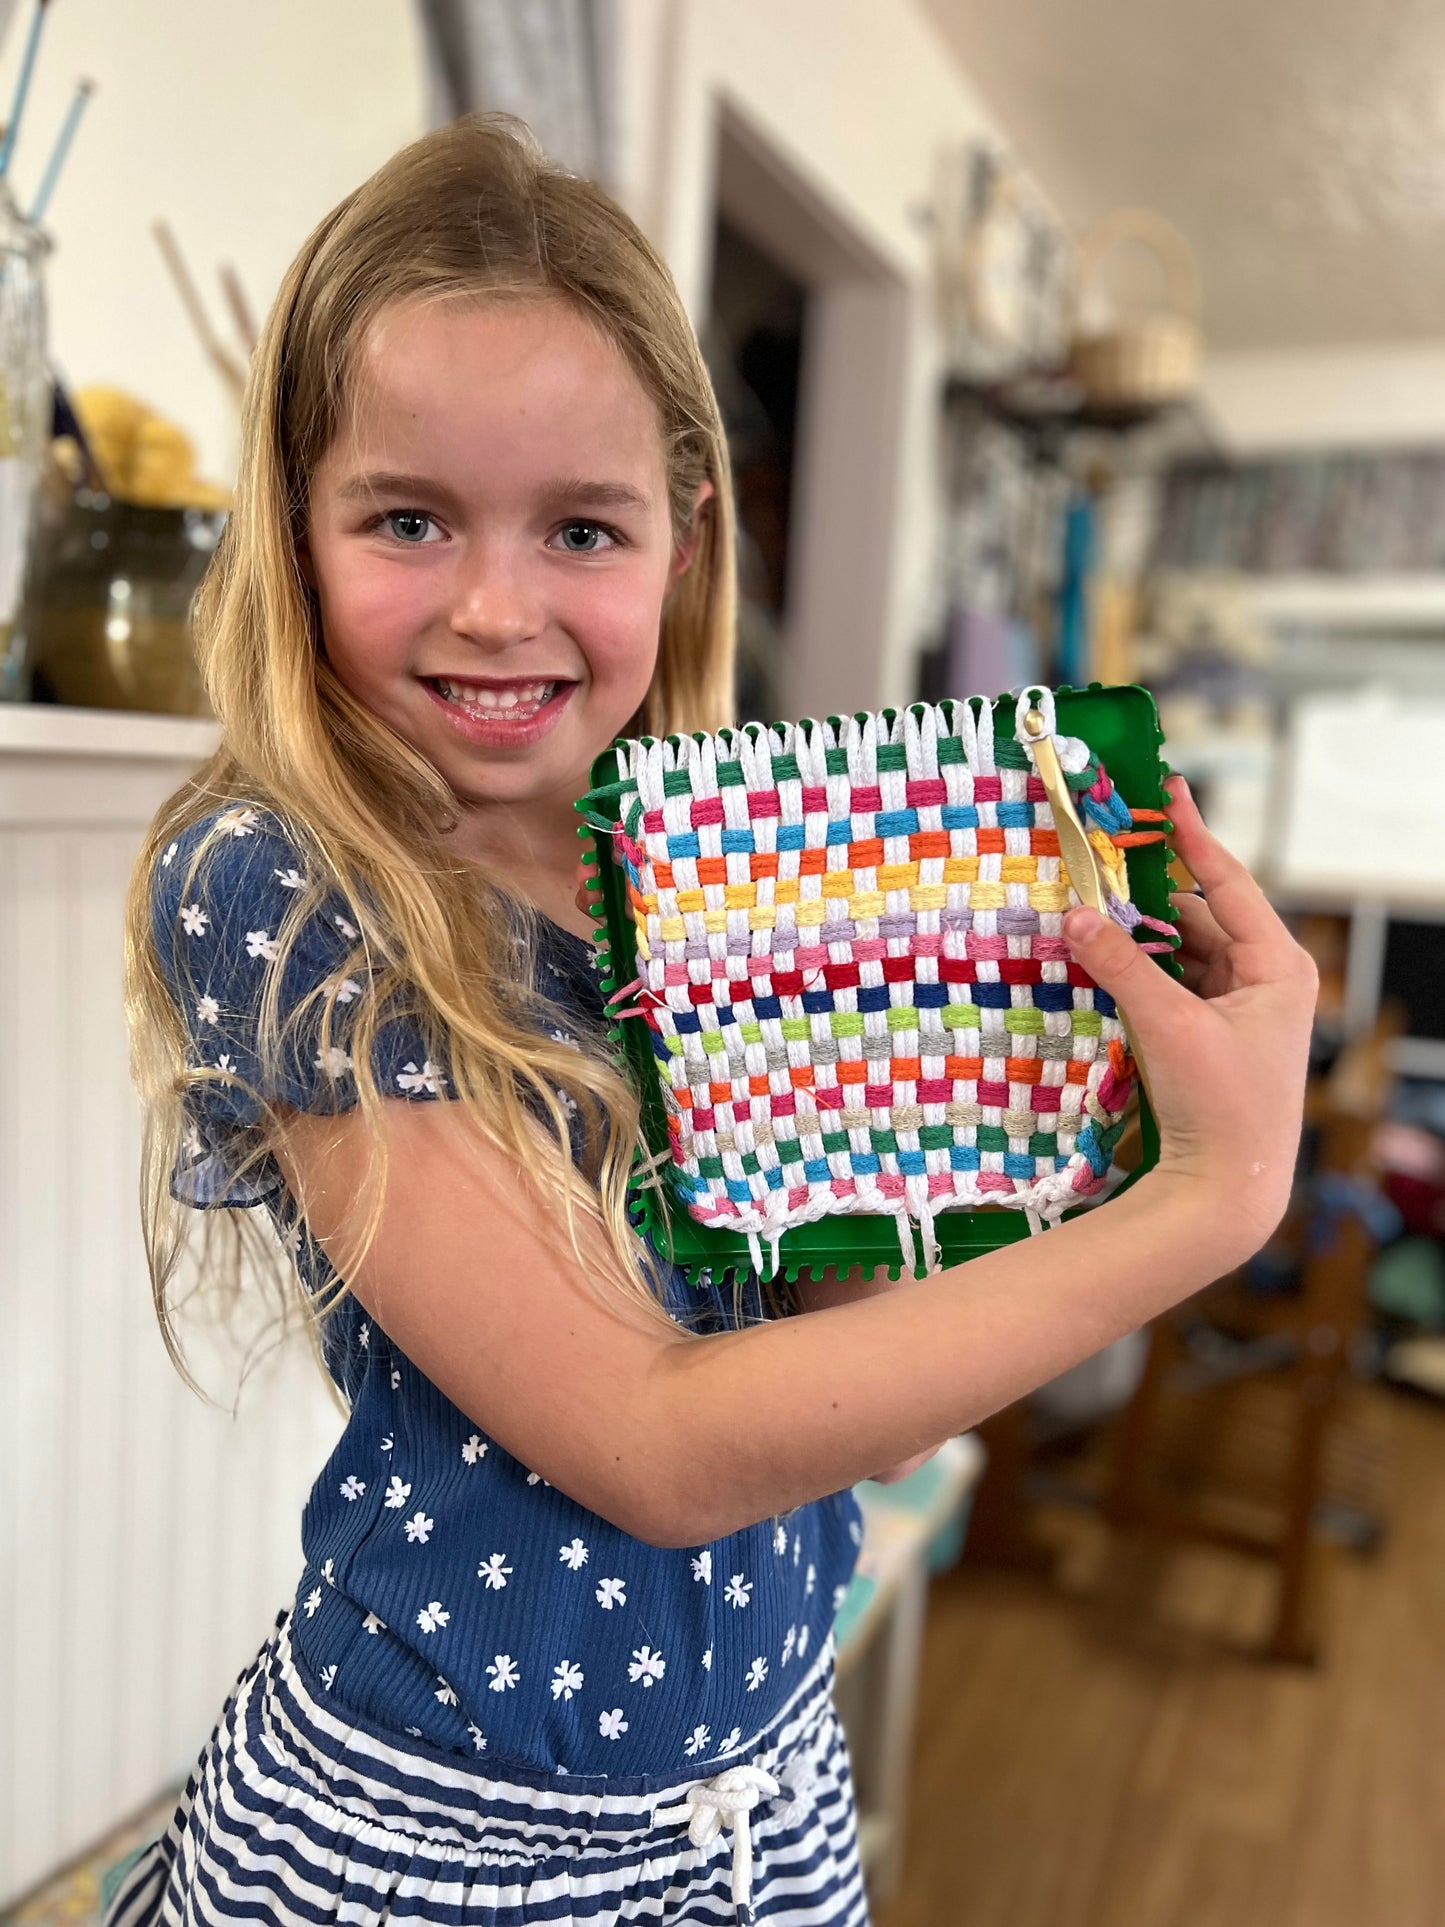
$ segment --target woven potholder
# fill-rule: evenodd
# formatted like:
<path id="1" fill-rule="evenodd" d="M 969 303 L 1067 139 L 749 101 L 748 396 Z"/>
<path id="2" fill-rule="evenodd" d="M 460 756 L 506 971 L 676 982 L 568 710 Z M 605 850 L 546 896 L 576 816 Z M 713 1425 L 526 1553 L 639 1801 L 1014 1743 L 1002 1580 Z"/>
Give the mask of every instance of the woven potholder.
<path id="1" fill-rule="evenodd" d="M 1042 717 L 1103 876 L 1110 913 L 1141 936 L 1170 926 L 1133 905 L 1125 850 L 1161 839 L 1159 810 L 1130 811 L 1087 742 L 1058 734 L 1052 693 L 1035 689 L 1007 707 L 1016 729 L 995 741 L 993 705 L 961 703 L 690 738 L 623 742 L 582 807 L 625 876 L 626 929 L 615 892 L 608 936 L 615 963 L 630 949 L 637 975 L 614 999 L 645 1028 L 666 1132 L 661 1183 L 694 1223 L 745 1239 L 755 1267 L 773 1269 L 786 1234 L 844 1215 L 891 1217 L 903 1265 L 938 1262 L 937 1213 L 1001 1205 L 1047 1222 L 1104 1185 L 1135 1075 L 1114 1003 L 1071 959 L 1061 933 L 1062 914 L 1077 901 L 1022 717 L 1033 707 Z"/>

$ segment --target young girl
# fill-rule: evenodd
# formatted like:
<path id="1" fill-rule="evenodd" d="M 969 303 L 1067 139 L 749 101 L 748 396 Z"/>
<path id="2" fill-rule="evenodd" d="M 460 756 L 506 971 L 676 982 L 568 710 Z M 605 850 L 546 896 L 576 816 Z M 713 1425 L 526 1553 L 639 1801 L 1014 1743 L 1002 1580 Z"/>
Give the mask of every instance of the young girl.
<path id="1" fill-rule="evenodd" d="M 858 1923 L 866 1920 L 846 1753 L 830 1700 L 831 1628 L 860 1538 L 852 1482 L 898 1469 L 1239 1262 L 1277 1222 L 1289 1188 L 1312 999 L 1311 970 L 1246 875 L 1205 832 L 1182 784 L 1172 791 L 1178 847 L 1206 894 L 1182 900 L 1186 989 L 1091 912 L 1065 920 L 1074 955 L 1120 1001 L 1148 1070 L 1165 1142 L 1159 1168 L 1106 1209 L 922 1282 L 834 1281 L 776 1294 L 690 1287 L 636 1241 L 624 1208 L 638 1102 L 609 1060 L 585 914 L 577 907 L 574 807 L 594 758 L 617 734 L 717 728 L 728 720 L 734 532 L 725 446 L 704 364 L 666 269 L 633 224 L 598 190 L 547 165 L 512 122 L 461 121 L 401 153 L 321 224 L 286 277 L 254 362 L 235 508 L 198 609 L 199 647 L 224 746 L 160 814 L 137 869 L 130 928 L 130 1014 L 149 1123 L 147 1232 L 162 1328 L 188 1210 L 265 1208 L 297 1270 L 350 1421 L 308 1500 L 297 1601 L 241 1676 L 168 1830 L 123 1882 L 110 1922 L 697 1922 Z"/>

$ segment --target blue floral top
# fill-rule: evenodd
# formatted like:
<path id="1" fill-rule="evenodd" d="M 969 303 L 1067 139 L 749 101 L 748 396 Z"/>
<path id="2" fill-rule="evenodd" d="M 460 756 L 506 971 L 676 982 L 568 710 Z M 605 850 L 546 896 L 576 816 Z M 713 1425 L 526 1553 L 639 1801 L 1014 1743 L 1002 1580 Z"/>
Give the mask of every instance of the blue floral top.
<path id="1" fill-rule="evenodd" d="M 324 1358 L 351 1406 L 348 1426 L 313 1488 L 303 1518 L 304 1569 L 295 1610 L 295 1647 L 340 1711 L 441 1750 L 547 1773 L 665 1777 L 706 1770 L 747 1745 L 784 1705 L 827 1634 L 852 1572 L 862 1528 L 851 1491 L 689 1550 L 659 1549 L 628 1535 L 524 1467 L 443 1394 L 349 1295 L 323 1325 Z M 265 1100 L 331 1113 L 356 1104 L 346 1029 L 371 983 L 356 959 L 357 910 L 335 887 L 301 924 L 276 987 L 281 1019 L 301 1005 L 303 1022 L 286 1040 L 279 1077 L 265 1080 L 256 1047 L 263 998 L 276 974 L 281 923 L 307 886 L 306 863 L 274 815 L 240 804 L 199 820 L 160 856 L 152 894 L 154 939 L 187 1031 L 189 1061 L 231 1074 L 191 1087 L 172 1187 L 194 1206 L 254 1204 L 268 1209 L 309 1290 L 335 1285 L 324 1255 L 311 1240 L 273 1159 L 236 1172 Z M 564 1037 L 601 1024 L 602 1000 L 587 943 L 541 918 L 534 979 Z M 398 1016 L 379 1026 L 372 1062 L 380 1089 L 405 1102 L 446 1096 L 446 1067 L 429 1057 L 416 1021 Z M 690 1286 L 674 1271 L 665 1286 L 668 1311 L 698 1329 L 720 1331 L 736 1323 L 732 1287 Z M 745 1294 L 744 1317 L 764 1316 L 756 1285 Z M 221 830 L 196 867 L 195 853 L 211 828 Z"/>

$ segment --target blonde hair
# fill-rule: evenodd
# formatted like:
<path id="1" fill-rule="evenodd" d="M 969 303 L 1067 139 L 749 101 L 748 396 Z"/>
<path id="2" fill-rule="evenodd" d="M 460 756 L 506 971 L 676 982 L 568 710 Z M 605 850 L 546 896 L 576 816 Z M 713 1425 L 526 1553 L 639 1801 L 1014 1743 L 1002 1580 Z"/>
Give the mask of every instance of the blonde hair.
<path id="1" fill-rule="evenodd" d="M 196 1215 L 170 1196 L 187 1092 L 224 1074 L 187 1065 L 184 1024 L 152 941 L 152 891 L 158 853 L 181 832 L 225 803 L 253 803 L 272 812 L 307 857 L 311 882 L 284 920 L 274 984 L 304 920 L 338 884 L 356 907 L 359 933 L 350 966 L 370 971 L 375 994 L 363 1000 L 347 1043 L 373 1150 L 363 1251 L 375 1234 L 385 1185 L 385 1151 L 371 1050 L 380 1017 L 405 1012 L 444 1045 L 452 1093 L 481 1137 L 530 1170 L 575 1237 L 578 1214 L 599 1218 L 606 1231 L 608 1284 L 662 1311 L 626 1212 L 626 1178 L 640 1129 L 636 1095 L 599 1046 L 580 1055 L 541 1027 L 511 937 L 518 909 L 501 884 L 448 851 L 456 799 L 436 770 L 342 687 L 320 651 L 316 601 L 297 562 L 310 479 L 343 420 L 357 348 L 379 313 L 398 302 L 517 297 L 567 301 L 616 345 L 657 407 L 675 541 L 690 533 L 699 485 L 712 482 L 692 560 L 663 605 L 655 674 L 633 729 L 652 735 L 719 728 L 730 720 L 736 600 L 733 507 L 726 443 L 706 365 L 667 267 L 637 227 L 598 187 L 547 162 L 523 124 L 503 115 L 465 117 L 403 149 L 318 225 L 287 272 L 255 352 L 244 408 L 235 506 L 196 603 L 196 646 L 207 692 L 222 729 L 222 748 L 159 812 L 137 861 L 127 911 L 126 989 L 134 1074 L 146 1109 L 141 1211 L 157 1315 L 173 1362 L 190 1379 L 174 1330 L 170 1292 Z M 203 1277 L 235 1299 L 246 1212 L 207 1212 Z M 274 991 L 261 1014 L 262 1063 L 279 1064 L 284 1041 Z M 576 1101 L 587 1152 L 574 1168 L 558 1086 Z M 278 1120 L 264 1111 L 243 1168 L 264 1162 L 277 1141 Z M 308 1312 L 309 1329 L 344 1296 L 343 1286 Z M 211 831 L 193 855 L 193 875 L 216 843 Z"/>

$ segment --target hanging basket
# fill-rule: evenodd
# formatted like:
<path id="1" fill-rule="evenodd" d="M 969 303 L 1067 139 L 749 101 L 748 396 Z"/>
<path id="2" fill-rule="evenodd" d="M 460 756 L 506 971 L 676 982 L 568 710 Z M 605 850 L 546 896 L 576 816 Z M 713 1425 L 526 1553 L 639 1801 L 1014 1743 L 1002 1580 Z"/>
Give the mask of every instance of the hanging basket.
<path id="1" fill-rule="evenodd" d="M 1074 284 L 1072 332 L 1066 370 L 1084 391 L 1090 406 L 1104 410 L 1150 409 L 1174 401 L 1191 392 L 1197 381 L 1201 348 L 1199 324 L 1200 282 L 1194 256 L 1182 234 L 1164 217 L 1145 209 L 1118 209 L 1088 232 L 1080 246 Z M 1127 245 L 1146 248 L 1160 264 L 1163 300 L 1157 310 L 1134 317 L 1116 316 L 1102 323 L 1084 319 L 1090 308 L 1104 305 L 1100 284 L 1104 263 L 1117 249 Z"/>

